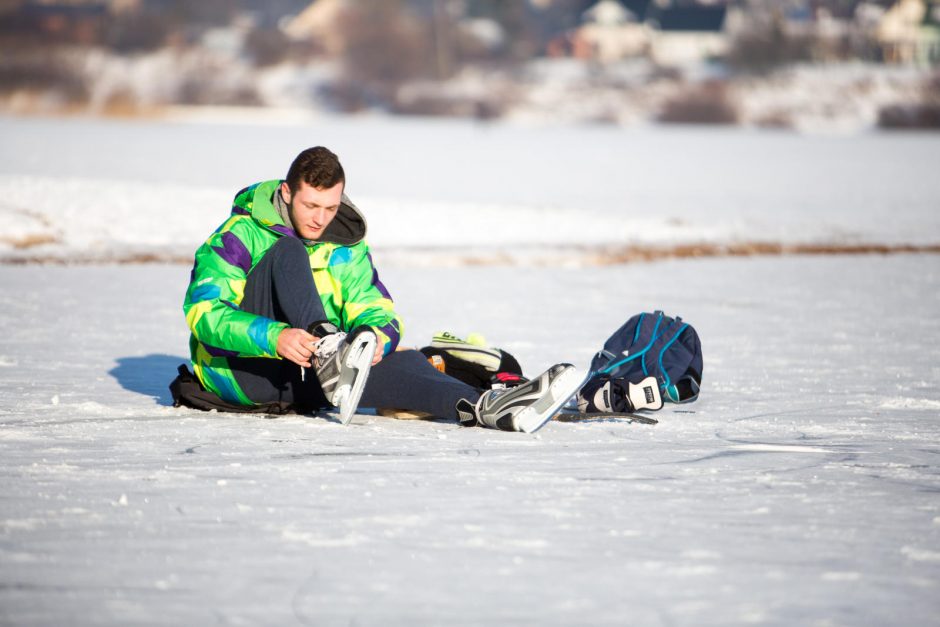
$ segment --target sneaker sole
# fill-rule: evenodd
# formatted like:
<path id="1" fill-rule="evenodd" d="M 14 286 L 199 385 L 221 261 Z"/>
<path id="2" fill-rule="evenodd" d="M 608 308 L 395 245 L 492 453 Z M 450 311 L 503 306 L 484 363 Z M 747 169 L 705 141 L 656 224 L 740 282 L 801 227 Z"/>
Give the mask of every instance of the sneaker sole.
<path id="1" fill-rule="evenodd" d="M 355 414 L 369 374 L 377 343 L 377 338 L 373 333 L 364 332 L 357 335 L 353 340 L 346 354 L 333 402 L 339 409 L 339 417 L 342 425 L 348 425 Z"/>
<path id="2" fill-rule="evenodd" d="M 515 418 L 515 425 L 517 430 L 527 433 L 534 433 L 547 423 L 577 391 L 583 383 L 583 378 L 574 366 L 569 366 L 565 371 L 556 377 L 549 387 L 551 393 L 546 396 L 544 405 L 541 400 L 534 406 L 528 407 L 519 412 Z"/>

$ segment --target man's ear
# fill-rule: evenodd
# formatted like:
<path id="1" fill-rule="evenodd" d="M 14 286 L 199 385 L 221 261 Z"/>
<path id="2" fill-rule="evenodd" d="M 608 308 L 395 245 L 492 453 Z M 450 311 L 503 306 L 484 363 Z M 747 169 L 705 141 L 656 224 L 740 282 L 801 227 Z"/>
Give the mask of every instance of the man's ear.
<path id="1" fill-rule="evenodd" d="M 291 192 L 289 187 L 286 181 L 285 181 L 280 184 L 279 188 L 282 197 L 289 206 L 291 202 Z"/>

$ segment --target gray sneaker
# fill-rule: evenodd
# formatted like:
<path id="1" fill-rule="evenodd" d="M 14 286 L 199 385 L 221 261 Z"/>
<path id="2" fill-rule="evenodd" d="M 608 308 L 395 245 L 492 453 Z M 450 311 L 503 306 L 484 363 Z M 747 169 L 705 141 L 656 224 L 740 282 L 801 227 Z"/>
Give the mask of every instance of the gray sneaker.
<path id="1" fill-rule="evenodd" d="M 313 364 L 321 387 L 328 401 L 339 409 L 340 421 L 345 425 L 349 423 L 355 413 L 369 374 L 377 343 L 376 334 L 366 326 L 347 334 L 338 330 L 335 326 L 329 323 L 320 323 L 310 327 L 309 332 L 320 337 L 314 346 Z"/>
<path id="2" fill-rule="evenodd" d="M 558 411 L 577 391 L 583 382 L 582 377 L 572 364 L 562 363 L 551 367 L 540 375 L 518 386 L 511 388 L 489 390 L 483 393 L 475 405 L 465 399 L 458 402 L 457 410 L 460 423 L 466 426 L 481 424 L 488 427 L 509 431 L 535 432 L 554 416 Z"/>

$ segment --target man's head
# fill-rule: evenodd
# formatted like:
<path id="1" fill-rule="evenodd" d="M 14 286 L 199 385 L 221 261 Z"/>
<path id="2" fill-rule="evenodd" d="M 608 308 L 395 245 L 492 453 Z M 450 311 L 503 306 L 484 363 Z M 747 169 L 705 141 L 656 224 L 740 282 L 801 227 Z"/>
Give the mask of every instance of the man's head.
<path id="1" fill-rule="evenodd" d="M 315 147 L 302 151 L 291 164 L 286 179 L 280 186 L 280 191 L 284 200 L 289 206 L 289 214 L 294 228 L 302 238 L 310 240 L 319 239 L 335 216 L 340 204 L 345 184 L 344 171 L 336 155 L 325 147 Z"/>

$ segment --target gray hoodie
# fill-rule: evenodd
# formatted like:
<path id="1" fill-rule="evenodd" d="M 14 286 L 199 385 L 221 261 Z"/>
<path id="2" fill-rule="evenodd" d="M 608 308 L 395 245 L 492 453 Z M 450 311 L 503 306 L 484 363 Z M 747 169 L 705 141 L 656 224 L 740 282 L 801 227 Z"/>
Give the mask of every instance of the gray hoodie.
<path id="1" fill-rule="evenodd" d="M 367 223 L 365 217 L 344 192 L 343 193 L 340 206 L 335 217 L 327 227 L 322 237 L 316 241 L 304 240 L 306 245 L 324 242 L 329 242 L 347 246 L 356 244 L 364 239 L 367 231 Z M 274 195 L 274 206 L 286 226 L 290 225 L 296 233 L 297 229 L 290 218 L 288 203 L 282 198 L 279 188 Z"/>

